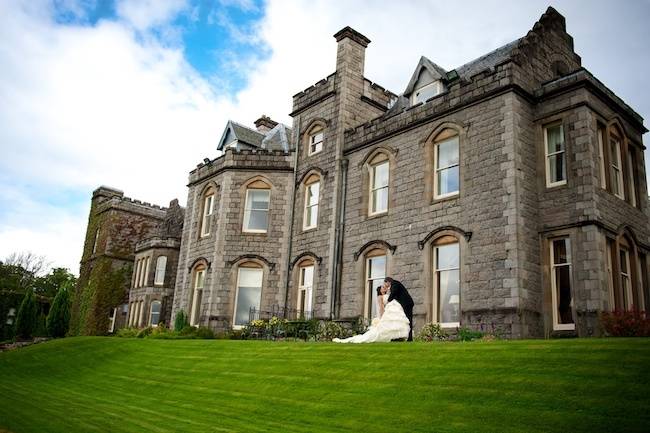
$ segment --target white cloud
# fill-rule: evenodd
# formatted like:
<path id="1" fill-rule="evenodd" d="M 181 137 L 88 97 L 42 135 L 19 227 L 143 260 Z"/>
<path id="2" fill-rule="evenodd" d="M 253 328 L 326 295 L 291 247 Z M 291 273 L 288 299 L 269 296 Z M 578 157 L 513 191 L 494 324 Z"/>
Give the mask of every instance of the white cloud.
<path id="1" fill-rule="evenodd" d="M 153 27 L 157 27 L 168 23 L 172 20 L 182 11 L 187 9 L 188 5 L 186 0 L 118 0 L 116 3 L 116 9 L 117 15 L 136 29 L 140 31 L 144 31 Z"/>
<path id="2" fill-rule="evenodd" d="M 233 97 L 215 92 L 215 77 L 203 78 L 185 60 L 177 29 L 170 25 L 178 14 L 196 15 L 198 9 L 181 0 L 118 2 L 118 21 L 100 21 L 95 27 L 54 24 L 48 2 L 0 2 L 0 187 L 14 189 L 14 194 L 0 195 L 6 209 L 0 209 L 0 258 L 14 251 L 30 250 L 77 271 L 87 216 L 87 204 L 74 206 L 45 204 L 38 197 L 38 191 L 85 191 L 89 202 L 91 190 L 104 183 L 117 187 L 136 198 L 165 205 L 174 196 L 185 202 L 187 173 L 203 158 L 217 156 L 215 147 L 228 118 L 251 124 L 262 113 L 280 121 L 290 122 L 291 96 L 335 71 L 336 44 L 331 35 L 348 24 L 373 40 L 366 52 L 366 77 L 399 94 L 403 90 L 421 54 L 446 68 L 456 67 L 526 33 L 547 7 L 544 2 L 476 2 L 461 9 L 438 2 L 355 1 L 332 4 L 329 0 L 268 1 L 263 19 L 251 28 L 230 27 L 230 32 L 245 42 L 269 46 L 270 56 L 243 55 L 237 51 L 226 52 L 232 72 L 247 77 L 247 86 Z M 615 3 L 587 7 L 588 3 L 563 3 L 557 8 L 567 16 L 567 24 L 586 66 L 608 54 L 617 60 L 611 68 L 601 61 L 592 71 L 634 107 L 650 100 L 647 91 L 636 92 L 619 73 L 622 69 L 638 83 L 634 74 L 647 68 L 647 50 L 626 56 L 623 50 L 600 51 L 610 38 L 623 46 L 640 37 L 626 29 L 646 29 L 642 22 L 633 18 L 644 14 L 624 9 L 614 14 Z M 592 24 L 609 18 L 627 30 L 608 35 L 593 34 Z M 255 9 L 250 0 L 221 0 L 219 7 Z M 70 14 L 83 14 L 71 2 Z"/>

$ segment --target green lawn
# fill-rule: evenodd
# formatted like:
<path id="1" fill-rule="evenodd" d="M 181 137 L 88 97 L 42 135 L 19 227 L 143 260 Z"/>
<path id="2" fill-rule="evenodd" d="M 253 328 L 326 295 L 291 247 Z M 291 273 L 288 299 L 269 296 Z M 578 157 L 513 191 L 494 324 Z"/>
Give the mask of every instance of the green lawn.
<path id="1" fill-rule="evenodd" d="M 398 343 L 363 345 L 337 345 L 330 343 L 286 343 L 216 340 L 168 340 L 81 337 L 52 341 L 0 354 L 0 428 L 15 432 L 178 432 L 267 431 L 290 432 L 380 432 L 401 431 L 534 432 L 538 431 L 579 432 L 648 431 L 650 427 L 650 339 L 605 339 L 541 340 L 430 344 L 418 343 Z"/>

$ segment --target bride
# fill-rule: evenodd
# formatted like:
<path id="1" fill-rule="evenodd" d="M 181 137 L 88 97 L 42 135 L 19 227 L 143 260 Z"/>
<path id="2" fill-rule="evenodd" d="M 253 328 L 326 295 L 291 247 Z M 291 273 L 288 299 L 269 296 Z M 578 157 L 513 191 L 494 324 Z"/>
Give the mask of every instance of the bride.
<path id="1" fill-rule="evenodd" d="M 388 296 L 385 285 L 377 288 L 377 301 L 380 318 L 373 318 L 371 325 L 365 333 L 343 339 L 335 338 L 331 341 L 338 343 L 359 343 L 388 342 L 395 339 L 407 338 L 410 330 L 410 323 L 401 305 L 397 300 L 393 300 L 387 303 Z"/>

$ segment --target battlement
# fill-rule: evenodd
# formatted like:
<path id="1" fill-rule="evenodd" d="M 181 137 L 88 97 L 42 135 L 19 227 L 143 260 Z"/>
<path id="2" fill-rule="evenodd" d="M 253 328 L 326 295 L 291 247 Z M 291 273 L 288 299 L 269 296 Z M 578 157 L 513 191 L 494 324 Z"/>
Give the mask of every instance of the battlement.
<path id="1" fill-rule="evenodd" d="M 193 170 L 189 173 L 189 185 L 199 181 L 206 177 L 212 176 L 226 170 L 233 169 L 237 170 L 246 169 L 263 171 L 266 170 L 284 170 L 291 171 L 293 166 L 293 152 L 287 152 L 280 150 L 252 149 L 245 149 L 237 150 L 233 148 L 227 148 L 222 155 L 206 163 L 201 163 Z"/>
<path id="2" fill-rule="evenodd" d="M 167 237 L 155 236 L 143 240 L 136 243 L 135 248 L 135 254 L 149 249 L 161 248 L 172 249 L 180 249 L 180 239 L 175 237 Z"/>

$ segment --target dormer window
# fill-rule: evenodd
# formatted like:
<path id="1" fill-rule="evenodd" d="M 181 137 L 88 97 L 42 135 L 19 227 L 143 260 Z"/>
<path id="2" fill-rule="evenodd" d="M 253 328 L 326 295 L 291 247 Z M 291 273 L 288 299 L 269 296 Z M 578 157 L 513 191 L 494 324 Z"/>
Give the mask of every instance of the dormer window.
<path id="1" fill-rule="evenodd" d="M 312 155 L 321 151 L 323 143 L 323 128 L 319 128 L 311 131 L 309 135 L 309 146 L 308 155 Z"/>
<path id="2" fill-rule="evenodd" d="M 438 80 L 431 83 L 425 85 L 415 90 L 412 94 L 412 106 L 421 102 L 425 102 L 429 99 L 442 93 L 443 89 L 442 81 Z"/>

